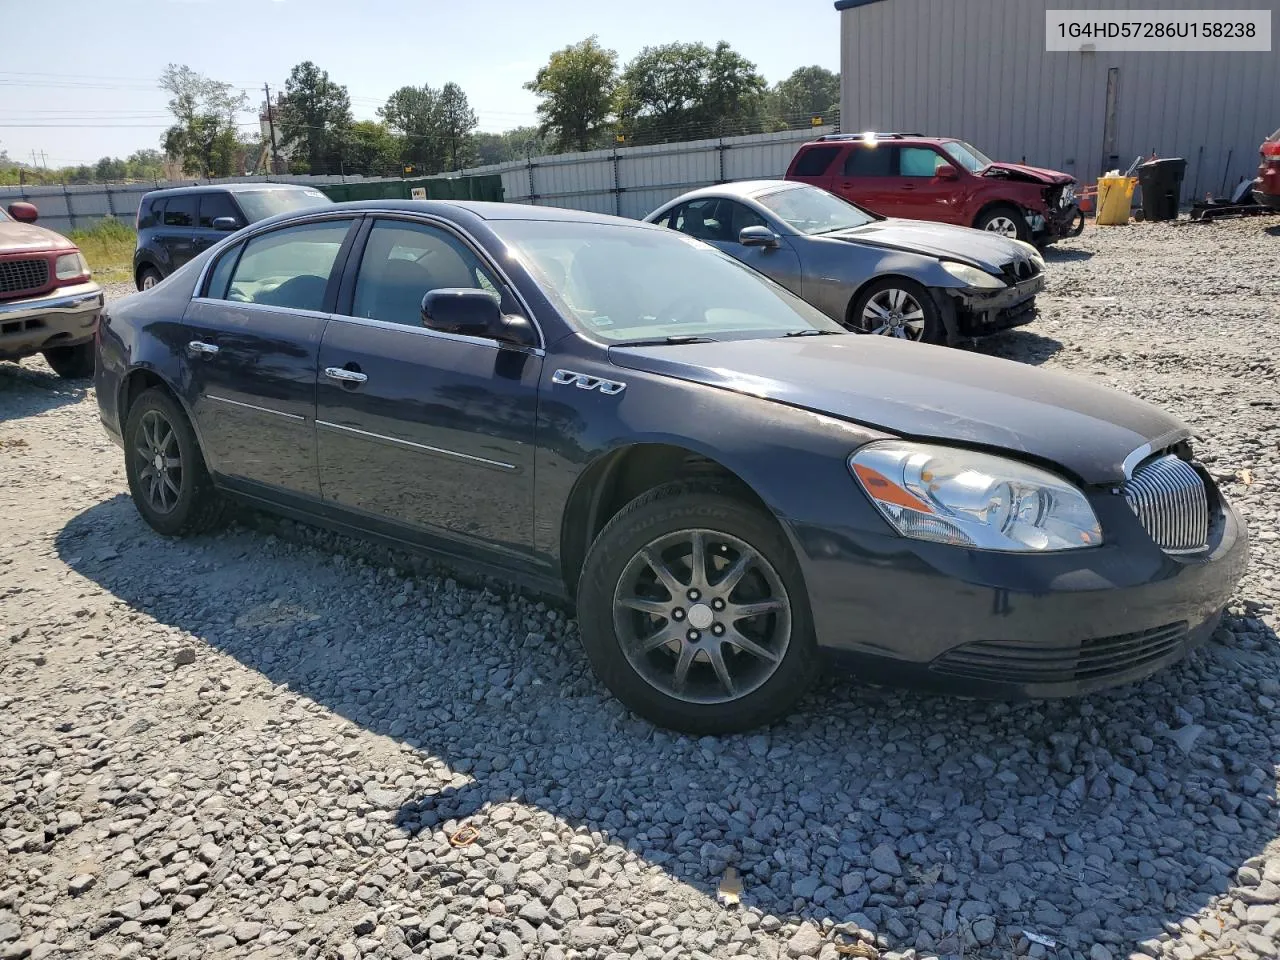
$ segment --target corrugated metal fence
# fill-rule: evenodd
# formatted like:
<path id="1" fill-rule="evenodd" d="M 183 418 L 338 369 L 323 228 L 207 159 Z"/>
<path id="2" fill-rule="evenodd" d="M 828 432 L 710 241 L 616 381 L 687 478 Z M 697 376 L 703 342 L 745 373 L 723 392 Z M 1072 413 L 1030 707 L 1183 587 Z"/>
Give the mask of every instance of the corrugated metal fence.
<path id="1" fill-rule="evenodd" d="M 782 178 L 800 143 L 836 129 L 830 126 L 776 133 L 538 157 L 466 170 L 466 174 L 501 173 L 506 201 L 571 208 L 641 219 L 666 201 L 690 189 L 738 179 Z"/>
<path id="2" fill-rule="evenodd" d="M 538 157 L 459 171 L 464 175 L 501 174 L 505 201 L 565 207 L 640 219 L 666 201 L 690 189 L 721 182 L 758 178 L 782 178 L 799 144 L 836 129 L 830 126 L 775 133 Z M 289 182 L 319 184 L 346 182 L 371 182 L 381 178 L 326 176 L 263 176 L 197 182 L 193 180 L 121 185 L 28 186 L 0 186 L 0 206 L 22 199 L 36 204 L 40 213 L 40 224 L 62 232 L 89 228 L 109 215 L 133 224 L 142 195 L 152 190 L 200 183 Z"/>

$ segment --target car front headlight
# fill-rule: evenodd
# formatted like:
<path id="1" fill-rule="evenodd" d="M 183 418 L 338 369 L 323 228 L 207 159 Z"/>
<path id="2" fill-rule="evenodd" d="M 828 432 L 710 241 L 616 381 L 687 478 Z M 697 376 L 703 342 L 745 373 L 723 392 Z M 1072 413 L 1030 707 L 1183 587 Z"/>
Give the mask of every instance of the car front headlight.
<path id="1" fill-rule="evenodd" d="M 986 550 L 1016 552 L 1048 552 L 1098 546 L 1103 538 L 1096 515 L 1080 489 L 1045 470 L 1007 458 L 956 448 L 893 440 L 872 443 L 856 451 L 848 460 L 853 475 L 891 525 L 905 537 Z"/>
<path id="2" fill-rule="evenodd" d="M 970 287 L 984 289 L 998 289 L 1006 286 L 1002 280 L 984 271 L 966 264 L 945 260 L 940 262 L 944 270 L 953 277 Z"/>
<path id="3" fill-rule="evenodd" d="M 70 253 L 59 255 L 55 263 L 55 277 L 59 280 L 67 280 L 89 275 L 89 268 L 82 254 L 78 250 Z"/>

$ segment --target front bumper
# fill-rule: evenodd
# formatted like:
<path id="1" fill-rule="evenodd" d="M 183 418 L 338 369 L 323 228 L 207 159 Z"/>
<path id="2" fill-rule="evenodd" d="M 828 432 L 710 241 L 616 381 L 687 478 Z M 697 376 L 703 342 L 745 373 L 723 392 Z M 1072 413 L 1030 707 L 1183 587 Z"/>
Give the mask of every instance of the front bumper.
<path id="1" fill-rule="evenodd" d="M 954 326 L 958 336 L 975 337 L 1031 323 L 1035 316 L 1034 298 L 1045 288 L 1045 277 L 1042 273 L 1017 284 L 993 292 L 964 288 L 946 288 L 954 313 Z"/>
<path id="2" fill-rule="evenodd" d="M 0 359 L 19 359 L 53 347 L 73 346 L 92 340 L 104 301 L 102 289 L 94 282 L 86 282 L 54 291 L 36 298 L 0 302 Z"/>
<path id="3" fill-rule="evenodd" d="M 1251 191 L 1254 201 L 1260 205 L 1272 210 L 1280 211 L 1280 194 L 1263 192 L 1256 184 Z"/>
<path id="4" fill-rule="evenodd" d="M 1141 679 L 1176 661 L 1211 635 L 1248 561 L 1248 534 L 1233 508 L 1225 506 L 1205 552 L 1191 557 L 1167 556 L 1149 541 L 1120 496 L 1098 497 L 1095 506 L 1109 540 L 1098 548 L 1039 556 L 994 553 L 816 527 L 790 528 L 799 546 L 820 647 L 866 680 L 979 696 L 1011 699 L 1072 696 Z"/>
<path id="5" fill-rule="evenodd" d="M 1074 202 L 1065 207 L 1058 207 L 1035 215 L 1038 222 L 1033 223 L 1033 239 L 1042 244 L 1077 235 L 1082 231 L 1084 223 L 1078 203 Z"/>

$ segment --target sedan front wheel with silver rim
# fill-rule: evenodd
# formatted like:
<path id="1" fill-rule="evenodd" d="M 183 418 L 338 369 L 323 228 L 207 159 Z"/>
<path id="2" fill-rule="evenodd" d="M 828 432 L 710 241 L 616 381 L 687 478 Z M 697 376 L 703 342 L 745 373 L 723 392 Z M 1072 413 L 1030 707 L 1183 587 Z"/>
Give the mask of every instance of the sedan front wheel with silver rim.
<path id="1" fill-rule="evenodd" d="M 766 724 L 788 712 L 810 685 L 816 671 L 817 655 L 806 595 L 793 552 L 775 521 L 723 483 L 703 481 L 669 483 L 630 503 L 606 526 L 588 552 L 579 588 L 578 609 L 583 642 L 595 672 L 620 700 L 655 724 L 695 734 L 732 733 Z"/>
<path id="2" fill-rule="evenodd" d="M 866 286 L 850 305 L 846 326 L 858 333 L 890 337 L 914 342 L 939 343 L 943 340 L 943 329 L 939 310 L 928 290 L 916 282 L 903 277 L 884 277 Z"/>

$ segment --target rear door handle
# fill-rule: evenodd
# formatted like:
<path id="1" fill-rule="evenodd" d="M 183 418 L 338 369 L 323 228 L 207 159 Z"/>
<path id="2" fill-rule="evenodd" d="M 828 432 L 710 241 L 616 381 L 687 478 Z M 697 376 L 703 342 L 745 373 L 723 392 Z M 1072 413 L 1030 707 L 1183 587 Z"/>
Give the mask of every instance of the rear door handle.
<path id="1" fill-rule="evenodd" d="M 195 355 L 213 356 L 219 352 L 219 346 L 199 341 L 190 341 L 187 348 L 190 354 Z"/>
<path id="2" fill-rule="evenodd" d="M 337 367 L 327 367 L 324 372 L 327 377 L 334 380 L 346 383 L 363 383 L 367 381 L 368 377 L 362 373 Z"/>

